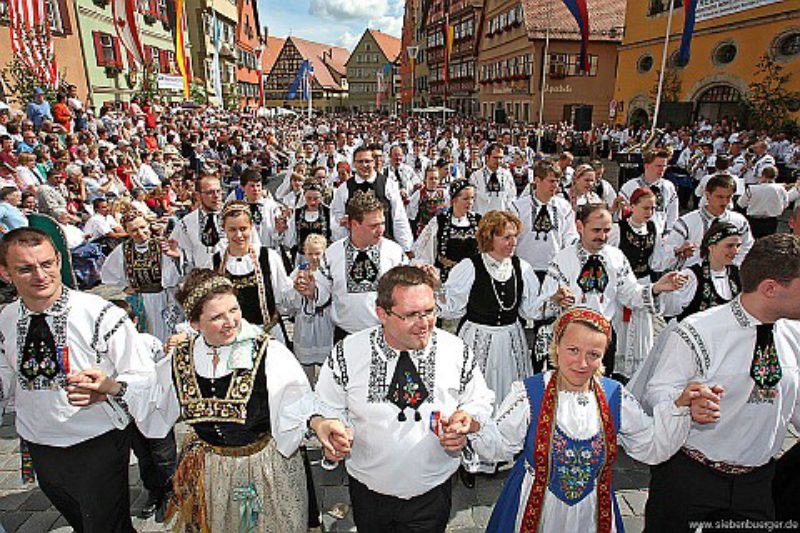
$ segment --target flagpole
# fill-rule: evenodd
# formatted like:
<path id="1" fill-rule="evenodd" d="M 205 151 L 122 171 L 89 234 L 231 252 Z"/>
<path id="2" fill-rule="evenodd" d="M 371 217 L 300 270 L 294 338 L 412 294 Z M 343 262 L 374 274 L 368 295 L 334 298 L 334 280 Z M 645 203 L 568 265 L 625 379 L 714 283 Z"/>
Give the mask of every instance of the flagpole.
<path id="1" fill-rule="evenodd" d="M 543 71 L 541 92 L 540 97 L 540 105 L 538 117 L 539 133 L 537 137 L 537 152 L 541 152 L 543 134 L 544 134 L 543 116 L 549 69 L 550 28 L 551 16 L 551 8 L 552 4 L 548 1 L 545 43 L 542 66 Z"/>
<path id="2" fill-rule="evenodd" d="M 309 72 L 310 66 L 310 59 L 309 62 L 309 68 L 305 71 L 306 88 L 308 95 L 308 112 L 307 110 L 308 119 L 310 120 L 312 116 L 312 100 L 313 96 L 312 92 L 310 70 Z"/>
<path id="3" fill-rule="evenodd" d="M 666 29 L 666 33 L 664 41 L 664 46 L 658 84 L 657 93 L 652 124 L 650 137 L 653 138 L 656 132 L 657 123 L 659 115 L 665 75 L 671 29 L 674 10 L 674 0 L 670 0 L 670 6 Z"/>

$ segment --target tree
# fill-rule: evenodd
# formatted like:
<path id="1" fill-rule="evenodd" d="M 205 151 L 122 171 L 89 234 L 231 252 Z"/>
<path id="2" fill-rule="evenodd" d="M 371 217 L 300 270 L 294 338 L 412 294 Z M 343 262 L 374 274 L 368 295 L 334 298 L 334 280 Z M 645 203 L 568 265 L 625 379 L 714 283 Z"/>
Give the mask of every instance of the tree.
<path id="1" fill-rule="evenodd" d="M 784 125 L 790 123 L 790 107 L 795 101 L 800 100 L 800 91 L 791 91 L 786 87 L 793 74 L 784 72 L 782 65 L 774 61 L 769 55 L 764 54 L 757 64 L 754 79 L 749 85 L 749 90 L 745 100 L 745 105 L 748 111 L 751 125 L 757 129 L 764 129 L 770 132 L 780 131 Z"/>
<path id="2" fill-rule="evenodd" d="M 51 88 L 42 82 L 35 72 L 24 62 L 20 60 L 16 55 L 12 59 L 0 72 L 5 85 L 9 90 L 10 96 L 23 106 L 33 99 L 33 92 L 36 87 L 40 87 L 45 93 L 45 99 L 55 103 L 56 97 L 57 89 Z M 61 84 L 65 83 L 64 71 L 60 75 Z"/>
<path id="3" fill-rule="evenodd" d="M 661 102 L 679 102 L 682 89 L 682 81 L 676 70 L 668 67 L 664 76 L 664 80 L 662 89 Z M 660 70 L 656 72 L 656 81 L 649 94 L 655 103 L 658 95 L 658 81 L 660 77 Z"/>

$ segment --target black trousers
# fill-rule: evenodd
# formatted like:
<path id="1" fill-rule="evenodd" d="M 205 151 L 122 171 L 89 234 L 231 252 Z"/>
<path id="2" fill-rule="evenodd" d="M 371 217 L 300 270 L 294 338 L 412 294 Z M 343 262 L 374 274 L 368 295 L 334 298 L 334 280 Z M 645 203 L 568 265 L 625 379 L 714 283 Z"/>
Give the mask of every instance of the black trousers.
<path id="1" fill-rule="evenodd" d="M 748 220 L 753 238 L 756 239 L 773 234 L 777 232 L 778 220 L 776 217 L 752 217 L 748 216 L 747 219 Z"/>
<path id="2" fill-rule="evenodd" d="M 650 533 L 674 533 L 694 531 L 698 525 L 689 526 L 691 522 L 711 522 L 703 527 L 703 531 L 714 531 L 718 529 L 726 531 L 740 531 L 735 527 L 727 529 L 725 521 L 774 521 L 775 513 L 772 495 L 772 481 L 775 470 L 774 460 L 746 474 L 724 474 L 691 459 L 682 452 L 678 453 L 665 463 L 651 467 L 651 479 L 645 513 L 645 532 Z M 763 531 L 751 527 L 746 531 Z"/>
<path id="3" fill-rule="evenodd" d="M 800 507 L 798 503 L 800 496 L 800 444 L 796 444 L 776 461 L 775 470 L 775 477 L 773 481 L 773 491 L 776 508 L 776 517 L 780 520 L 794 520 L 800 522 Z"/>
<path id="4" fill-rule="evenodd" d="M 173 429 L 163 438 L 151 439 L 144 436 L 137 428 L 132 427 L 132 449 L 138 460 L 140 475 L 144 486 L 151 495 L 158 498 L 164 497 L 171 489 L 172 478 L 177 466 L 177 451 L 175 434 Z"/>
<path id="5" fill-rule="evenodd" d="M 423 494 L 408 500 L 375 492 L 351 476 L 349 476 L 349 489 L 354 520 L 358 531 L 388 533 L 441 533 L 445 531 L 450 513 L 452 497 L 451 479 Z"/>
<path id="6" fill-rule="evenodd" d="M 131 440 L 130 427 L 123 430 L 112 430 L 99 436 L 69 447 L 55 447 L 29 442 L 29 449 L 41 489 L 77 533 L 126 533 L 135 532 L 130 518 L 129 483 L 128 468 Z"/>

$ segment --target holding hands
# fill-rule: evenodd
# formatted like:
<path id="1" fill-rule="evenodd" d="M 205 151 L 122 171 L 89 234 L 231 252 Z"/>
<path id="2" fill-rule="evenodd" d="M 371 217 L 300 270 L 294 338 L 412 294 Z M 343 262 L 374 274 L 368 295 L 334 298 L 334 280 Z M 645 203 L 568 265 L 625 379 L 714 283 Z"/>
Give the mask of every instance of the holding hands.
<path id="1" fill-rule="evenodd" d="M 707 424 L 715 422 L 720 418 L 720 400 L 724 390 L 720 385 L 709 386 L 695 382 L 690 382 L 675 401 L 675 405 L 679 407 L 690 407 L 691 415 L 693 421 L 700 424 Z"/>

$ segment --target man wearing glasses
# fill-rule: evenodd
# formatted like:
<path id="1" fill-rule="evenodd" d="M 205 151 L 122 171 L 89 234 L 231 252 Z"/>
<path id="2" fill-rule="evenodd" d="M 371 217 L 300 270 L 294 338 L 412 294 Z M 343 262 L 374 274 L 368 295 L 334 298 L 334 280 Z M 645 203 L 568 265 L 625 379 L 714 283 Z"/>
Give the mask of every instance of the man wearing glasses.
<path id="1" fill-rule="evenodd" d="M 358 193 L 372 192 L 379 201 L 383 204 L 386 223 L 385 236 L 397 242 L 406 253 L 410 253 L 413 243 L 413 236 L 398 185 L 395 181 L 387 179 L 386 174 L 378 174 L 376 170 L 374 153 L 372 149 L 365 146 L 360 146 L 354 152 L 353 158 L 356 170 L 356 176 L 338 187 L 334 193 L 331 207 L 332 219 L 339 222 L 332 227 L 334 238 L 340 239 L 346 237 L 348 223 L 345 211 L 348 200 Z"/>
<path id="2" fill-rule="evenodd" d="M 14 285 L 20 297 L 19 301 L 7 305 L 0 314 L 0 397 L 4 402 L 14 398 L 16 406 L 16 431 L 27 442 L 40 488 L 76 531 L 134 532 L 129 513 L 128 465 L 131 439 L 128 410 L 140 398 L 146 398 L 155 369 L 150 355 L 124 311 L 97 296 L 65 288 L 61 278 L 61 258 L 49 236 L 37 228 L 18 228 L 5 235 L 0 242 L 0 275 Z M 98 367 L 122 384 L 117 394 L 107 397 L 75 390 L 76 374 Z"/>
<path id="3" fill-rule="evenodd" d="M 450 480 L 460 463 L 460 450 L 464 447 L 471 420 L 484 421 L 491 415 L 494 395 L 487 387 L 470 349 L 457 337 L 435 327 L 436 309 L 433 276 L 418 267 L 396 266 L 380 279 L 377 290 L 376 311 L 381 324 L 350 336 L 336 345 L 326 365 L 322 369 L 316 390 L 322 414 L 311 416 L 308 426 L 317 433 L 329 461 L 340 461 L 345 458 L 355 523 L 359 531 L 411 531 L 444 532 L 450 514 L 452 489 Z"/>
<path id="4" fill-rule="evenodd" d="M 212 258 L 215 252 L 224 250 L 227 241 L 221 225 L 220 213 L 223 202 L 222 190 L 220 180 L 216 175 L 208 174 L 198 178 L 195 194 L 199 200 L 199 207 L 186 215 L 176 225 L 169 239 L 177 241 L 179 248 L 184 255 L 185 273 L 189 272 L 194 268 L 213 268 Z"/>

